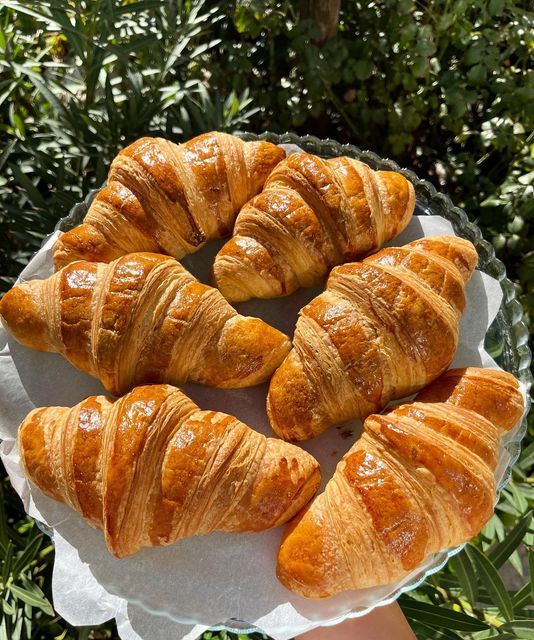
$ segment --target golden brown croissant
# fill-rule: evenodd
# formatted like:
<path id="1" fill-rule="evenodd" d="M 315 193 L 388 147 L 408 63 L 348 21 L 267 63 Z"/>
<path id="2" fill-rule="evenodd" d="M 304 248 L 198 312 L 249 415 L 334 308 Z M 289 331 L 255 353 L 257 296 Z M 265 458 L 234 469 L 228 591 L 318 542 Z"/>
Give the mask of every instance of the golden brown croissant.
<path id="1" fill-rule="evenodd" d="M 425 386 L 447 369 L 453 359 L 458 343 L 459 321 L 465 305 L 464 288 L 477 262 L 477 252 L 469 241 L 453 236 L 436 236 L 422 239 L 397 248 L 384 249 L 360 262 L 336 267 L 330 275 L 326 290 L 301 310 L 293 342 L 294 347 L 271 379 L 267 407 L 271 425 L 278 435 L 288 440 L 303 440 L 318 434 L 334 424 L 351 419 L 362 418 L 381 409 L 391 400 L 404 397 Z"/>
<path id="2" fill-rule="evenodd" d="M 188 380 L 215 387 L 243 387 L 258 384 L 268 379 L 290 349 L 289 338 L 259 319 L 239 315 L 217 290 L 199 282 L 174 259 L 157 254 L 139 253 L 126 255 L 109 264 L 86 262 L 72 263 L 46 280 L 33 280 L 14 287 L 0 300 L 0 313 L 15 338 L 24 345 L 42 351 L 59 352 L 78 368 L 101 380 L 106 389 L 117 396 L 138 384 L 152 382 L 182 383 Z"/>
<path id="3" fill-rule="evenodd" d="M 168 545 L 188 536 L 206 534 L 213 531 L 259 531 L 278 526 L 294 516 L 312 497 L 320 483 L 319 465 L 311 455 L 295 446 L 257 433 L 232 416 L 212 411 L 203 411 L 178 389 L 167 385 L 141 386 L 114 402 L 104 396 L 92 396 L 72 408 L 50 407 L 33 410 L 22 423 L 19 435 L 21 456 L 28 476 L 45 494 L 68 505 L 80 513 L 93 526 L 103 530 L 109 550 L 118 557 L 129 555 L 146 546 Z"/>
<path id="4" fill-rule="evenodd" d="M 54 262 L 57 269 L 75 260 L 108 261 L 131 252 L 146 251 L 169 254 L 178 259 L 199 249 L 207 240 L 222 237 L 230 233 L 237 213 L 245 202 L 260 191 L 269 173 L 285 155 L 283 150 L 266 141 L 245 142 L 232 135 L 212 131 L 179 145 L 161 138 L 142 138 L 121 151 L 112 163 L 107 184 L 96 196 L 82 224 L 61 236 L 54 247 Z"/>
<path id="5" fill-rule="evenodd" d="M 403 230 L 411 218 L 415 203 L 414 187 L 403 175 L 392 171 L 374 171 L 361 162 L 347 157 L 339 157 L 327 160 L 305 153 L 296 153 L 279 163 L 267 179 L 263 192 L 246 204 L 237 217 L 233 235 L 217 255 L 214 265 L 214 279 L 221 292 L 229 301 L 243 301 L 252 297 L 269 298 L 287 295 L 299 288 L 319 283 L 332 267 L 372 252 Z"/>
<path id="6" fill-rule="evenodd" d="M 494 471 L 498 460 L 500 430 L 516 424 L 523 411 L 523 402 L 515 377 L 503 372 L 471 368 L 448 372 L 412 403 L 400 405 L 384 415 L 372 415 L 365 420 L 363 434 L 338 465 L 324 492 L 314 499 L 304 514 L 288 527 L 279 552 L 277 575 L 286 587 L 305 597 L 314 598 L 328 597 L 343 591 L 392 583 L 404 577 L 432 553 L 461 544 L 477 534 L 492 514 L 496 498 Z"/>

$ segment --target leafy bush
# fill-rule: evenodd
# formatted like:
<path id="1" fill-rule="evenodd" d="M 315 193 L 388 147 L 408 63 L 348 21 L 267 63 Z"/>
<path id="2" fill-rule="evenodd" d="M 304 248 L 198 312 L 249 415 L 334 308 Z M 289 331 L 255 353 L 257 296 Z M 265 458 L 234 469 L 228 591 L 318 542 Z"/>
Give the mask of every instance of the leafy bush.
<path id="1" fill-rule="evenodd" d="M 408 0 L 343 3 L 336 36 L 325 41 L 317 24 L 303 17 L 299 3 L 286 0 L 239 0 L 236 5 L 208 0 L 169 2 L 165 0 L 24 0 L 4 0 L 0 6 L 0 289 L 6 289 L 55 222 L 92 187 L 104 181 L 108 164 L 118 149 L 142 134 L 153 133 L 180 140 L 206 130 L 296 131 L 350 142 L 393 158 L 433 181 L 478 222 L 521 289 L 527 311 L 534 313 L 534 254 L 531 237 L 534 212 L 533 160 L 534 80 L 531 66 L 533 18 L 526 2 L 507 0 Z M 420 638 L 532 638 L 532 597 L 527 566 L 534 567 L 531 551 L 524 548 L 534 542 L 528 511 L 534 503 L 531 475 L 534 462 L 531 425 L 526 448 L 495 515 L 476 541 L 417 590 L 400 601 Z M 7 517 L 0 516 L 3 603 L 0 639 L 35 637 L 114 637 L 112 624 L 97 630 L 75 630 L 51 615 L 49 602 L 51 547 L 25 516 L 6 484 L 10 498 Z M 514 591 L 504 586 L 497 570 L 505 565 L 523 577 L 524 586 Z"/>

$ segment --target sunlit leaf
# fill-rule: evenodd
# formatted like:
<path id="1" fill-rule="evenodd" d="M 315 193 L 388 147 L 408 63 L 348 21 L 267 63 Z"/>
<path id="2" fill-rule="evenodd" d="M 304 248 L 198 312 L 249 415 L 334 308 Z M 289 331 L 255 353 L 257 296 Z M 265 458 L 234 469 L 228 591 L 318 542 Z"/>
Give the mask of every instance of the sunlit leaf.
<path id="1" fill-rule="evenodd" d="M 534 640 L 534 620 L 522 620 L 520 619 L 507 622 L 500 627 L 503 631 L 509 630 L 514 632 L 520 640 Z"/>
<path id="2" fill-rule="evenodd" d="M 40 596 L 36 593 L 33 593 L 28 590 L 16 585 L 10 585 L 9 589 L 14 596 L 33 607 L 37 608 L 49 615 L 53 615 L 53 609 L 51 605 L 44 596 Z"/>
<path id="3" fill-rule="evenodd" d="M 531 600 L 534 605 L 534 551 L 532 548 L 528 548 L 529 571 L 530 575 L 531 595 Z"/>
<path id="4" fill-rule="evenodd" d="M 488 558 L 478 548 L 471 544 L 466 547 L 467 553 L 476 567 L 480 579 L 493 599 L 494 604 L 496 605 L 506 620 L 513 620 L 513 607 L 511 599 L 496 568 Z"/>
<path id="5" fill-rule="evenodd" d="M 515 593 L 512 599 L 512 603 L 515 611 L 519 611 L 526 606 L 534 603 L 534 595 L 532 592 L 534 588 L 530 579 L 528 582 Z"/>
<path id="6" fill-rule="evenodd" d="M 450 558 L 449 563 L 453 569 L 463 590 L 471 604 L 475 605 L 478 599 L 478 586 L 473 566 L 465 550 L 465 549 Z"/>
<path id="7" fill-rule="evenodd" d="M 407 597 L 400 597 L 399 602 L 404 613 L 408 619 L 418 620 L 431 626 L 441 627 L 459 631 L 470 631 L 483 630 L 490 627 L 482 621 L 468 615 L 442 607 L 420 602 Z"/>
<path id="8" fill-rule="evenodd" d="M 514 550 L 518 547 L 525 535 L 532 520 L 532 512 L 528 512 L 520 519 L 511 531 L 507 532 L 506 538 L 501 542 L 497 544 L 488 551 L 487 556 L 490 561 L 496 569 L 499 569 L 508 559 Z"/>

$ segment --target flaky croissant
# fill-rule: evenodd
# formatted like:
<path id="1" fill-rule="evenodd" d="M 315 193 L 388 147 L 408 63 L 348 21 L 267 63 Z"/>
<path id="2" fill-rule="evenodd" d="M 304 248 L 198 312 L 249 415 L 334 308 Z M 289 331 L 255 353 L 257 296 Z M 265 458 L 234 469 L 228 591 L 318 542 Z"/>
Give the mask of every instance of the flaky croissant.
<path id="1" fill-rule="evenodd" d="M 293 445 L 261 435 L 231 416 L 213 411 L 203 411 L 178 389 L 167 385 L 141 386 L 114 402 L 104 396 L 89 397 L 74 407 L 50 407 L 33 410 L 22 423 L 19 433 L 21 457 L 28 476 L 45 494 L 68 505 L 77 511 L 93 526 L 103 530 L 109 550 L 119 558 L 145 547 L 171 544 L 182 538 L 217 531 L 259 531 L 278 526 L 293 517 L 312 497 L 320 483 L 319 465 L 311 455 Z"/>
<path id="2" fill-rule="evenodd" d="M 183 383 L 187 380 L 215 387 L 243 387 L 258 384 L 268 379 L 290 349 L 290 341 L 285 335 L 259 319 L 239 315 L 217 290 L 199 282 L 173 258 L 151 253 L 128 254 L 109 264 L 80 261 L 67 266 L 46 280 L 32 280 L 14 287 L 0 300 L 0 313 L 15 338 L 24 345 L 42 351 L 59 352 L 78 368 L 99 379 L 110 393 L 120 395 L 137 384 L 153 382 Z"/>
<path id="3" fill-rule="evenodd" d="M 243 301 L 252 297 L 271 298 L 290 294 L 297 289 L 319 283 L 333 266 L 356 259 L 377 249 L 404 229 L 412 215 L 415 203 L 414 187 L 403 175 L 392 171 L 374 171 L 362 162 L 346 157 L 340 157 L 324 160 L 309 153 L 296 153 L 279 163 L 267 179 L 263 192 L 246 204 L 237 217 L 233 235 L 217 255 L 213 269 L 215 283 L 229 301 Z"/>
<path id="4" fill-rule="evenodd" d="M 247 142 L 228 134 L 212 132 L 197 137 L 179 146 L 162 138 L 141 138 L 120 152 L 111 165 L 107 185 L 98 193 L 82 223 L 59 238 L 54 248 L 54 262 L 57 269 L 75 260 L 102 261 L 107 262 L 131 252 L 144 251 L 165 253 L 178 259 L 197 250 L 209 239 L 224 237 L 231 232 L 236 214 L 245 202 L 260 191 L 269 173 L 285 155 L 283 150 L 266 141 Z"/>
<path id="5" fill-rule="evenodd" d="M 478 533 L 491 516 L 496 499 L 494 471 L 499 457 L 499 436 L 503 428 L 509 428 L 517 423 L 523 411 L 523 402 L 515 377 L 503 372 L 471 368 L 448 372 L 412 403 L 400 405 L 384 415 L 372 415 L 364 422 L 364 433 L 339 464 L 325 491 L 314 500 L 304 514 L 288 527 L 279 551 L 277 575 L 286 587 L 307 598 L 324 598 L 343 591 L 392 583 L 403 578 L 429 555 L 465 542 Z"/>
<path id="6" fill-rule="evenodd" d="M 271 425 L 278 435 L 288 440 L 302 440 L 315 436 L 336 423 L 364 417 L 383 408 L 391 400 L 407 396 L 426 385 L 447 369 L 453 358 L 458 344 L 459 322 L 465 305 L 464 288 L 477 262 L 477 252 L 470 242 L 455 236 L 435 236 L 421 239 L 401 247 L 384 249 L 360 262 L 336 267 L 330 275 L 326 290 L 301 310 L 293 341 L 293 349 L 272 377 L 268 397 L 267 408 Z"/>

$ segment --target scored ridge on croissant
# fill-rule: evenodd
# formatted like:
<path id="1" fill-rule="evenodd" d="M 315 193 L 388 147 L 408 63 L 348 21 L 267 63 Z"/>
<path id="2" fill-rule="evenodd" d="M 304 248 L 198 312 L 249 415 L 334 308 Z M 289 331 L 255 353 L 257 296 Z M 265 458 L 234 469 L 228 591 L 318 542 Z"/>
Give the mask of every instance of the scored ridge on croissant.
<path id="1" fill-rule="evenodd" d="M 293 445 L 261 435 L 231 416 L 213 411 L 203 411 L 178 389 L 167 385 L 141 386 L 114 402 L 104 396 L 92 396 L 72 408 L 52 407 L 37 409 L 29 414 L 20 427 L 19 444 L 22 460 L 28 476 L 41 491 L 75 509 L 93 526 L 103 530 L 108 548 L 119 558 L 145 547 L 171 544 L 185 537 L 219 531 L 259 531 L 278 526 L 293 517 L 312 497 L 320 483 L 319 465 L 311 455 Z"/>
<path id="2" fill-rule="evenodd" d="M 260 191 L 269 173 L 285 155 L 282 149 L 266 141 L 246 142 L 234 136 L 218 132 L 211 132 L 194 138 L 188 142 L 178 145 L 162 138 L 141 138 L 121 151 L 113 161 L 108 176 L 108 184 L 96 194 L 82 224 L 60 236 L 54 248 L 54 261 L 56 270 L 77 259 L 107 262 L 129 253 L 143 251 L 165 253 L 178 259 L 199 249 L 207 240 L 223 237 L 231 232 L 236 215 L 243 204 Z"/>
<path id="3" fill-rule="evenodd" d="M 106 389 L 115 395 L 120 395 L 137 384 L 153 382 L 183 383 L 189 381 L 216 387 L 240 387 L 256 385 L 267 380 L 292 346 L 286 336 L 260 319 L 239 315 L 217 290 L 199 282 L 173 258 L 151 253 L 128 254 L 108 264 L 81 261 L 70 264 L 46 280 L 32 280 L 13 287 L 0 301 L 0 313 L 14 337 L 23 344 L 34 349 L 60 353 L 78 368 L 101 380 Z"/>
<path id="4" fill-rule="evenodd" d="M 295 153 L 279 163 L 267 179 L 263 191 L 244 206 L 237 217 L 232 238 L 221 249 L 215 260 L 213 271 L 216 284 L 226 298 L 234 302 L 247 300 L 252 297 L 269 298 L 288 295 L 300 287 L 308 287 L 320 282 L 333 266 L 356 259 L 377 249 L 404 229 L 412 216 L 415 204 L 415 193 L 412 185 L 402 174 L 392 171 L 374 171 L 362 162 L 344 156 L 325 160 L 308 153 Z"/>
<path id="5" fill-rule="evenodd" d="M 425 386 L 448 368 L 458 345 L 459 323 L 465 304 L 464 288 L 477 262 L 477 252 L 471 242 L 455 236 L 438 236 L 424 238 L 400 247 L 384 249 L 360 262 L 334 267 L 324 291 L 301 310 L 293 339 L 293 348 L 271 379 L 267 403 L 267 410 L 272 427 L 279 436 L 289 440 L 303 440 L 317 435 L 332 425 L 351 419 L 360 419 L 383 408 L 390 400 L 405 397 Z"/>
<path id="6" fill-rule="evenodd" d="M 394 583 L 403 578 L 429 555 L 465 542 L 477 534 L 491 516 L 496 499 L 495 470 L 499 456 L 499 436 L 518 422 L 523 412 L 523 400 L 514 376 L 501 371 L 468 368 L 449 372 L 437 380 L 413 402 L 398 406 L 382 415 L 371 415 L 365 421 L 363 434 L 341 461 L 323 493 L 315 498 L 301 516 L 288 526 L 279 551 L 277 574 L 283 585 L 307 598 L 325 598 L 344 591 Z"/>

